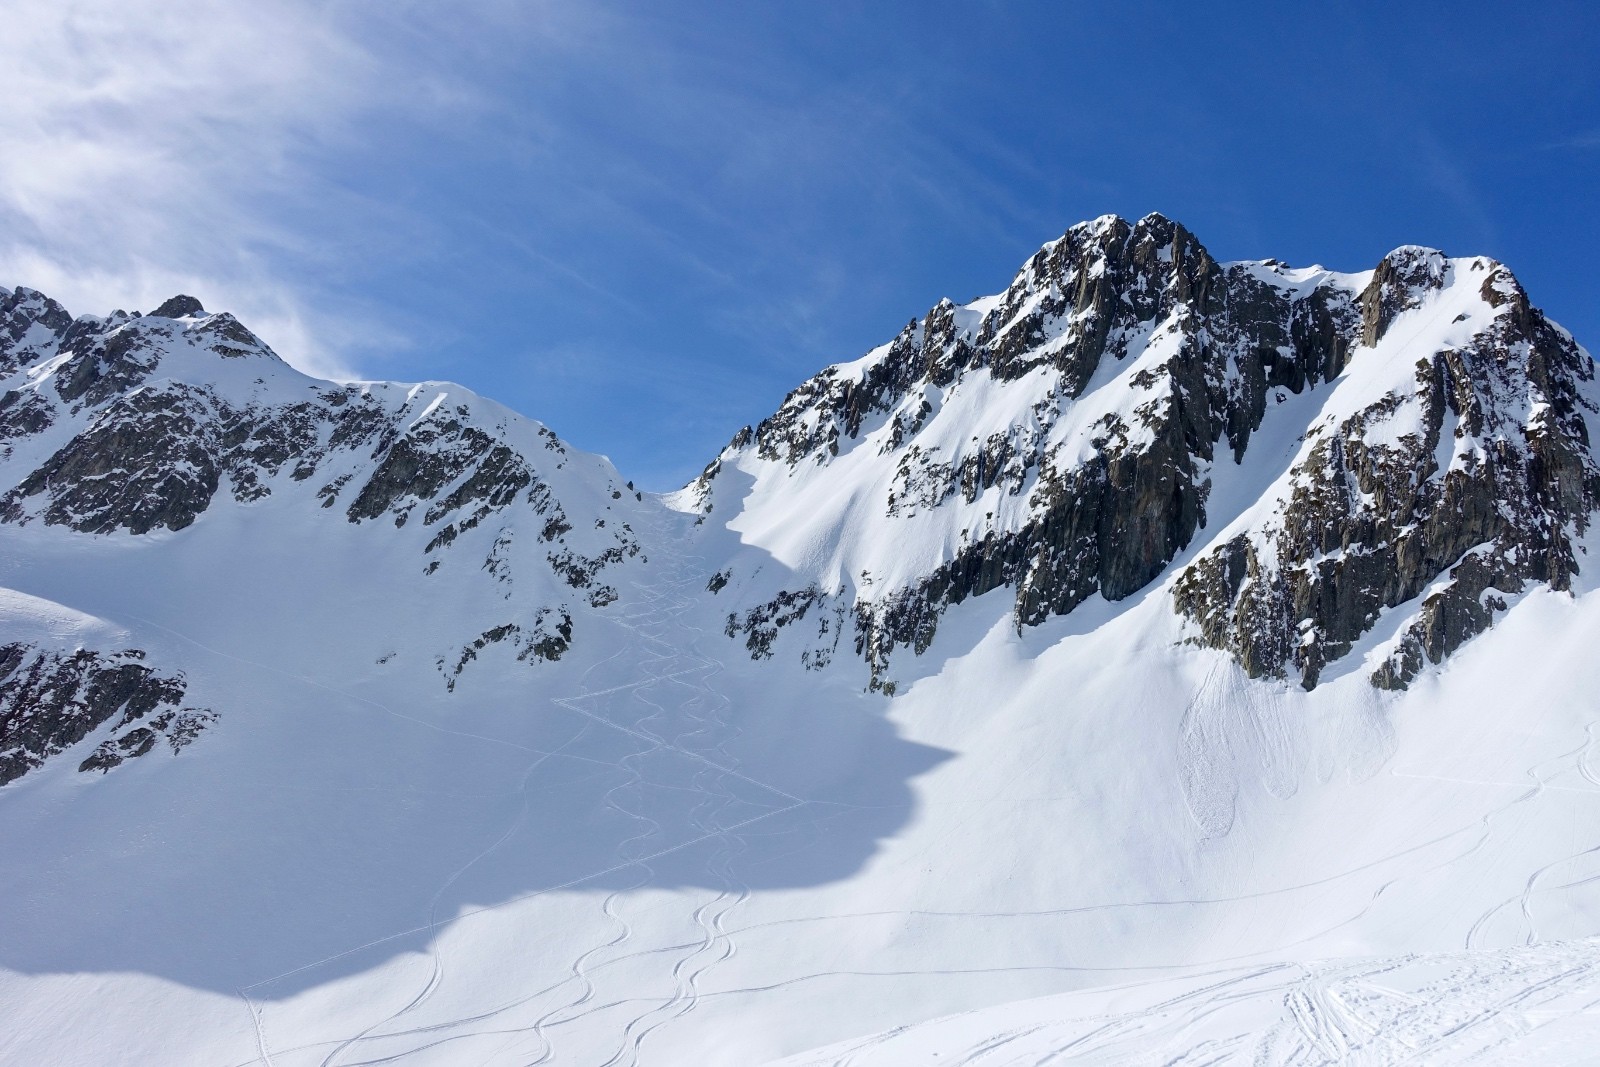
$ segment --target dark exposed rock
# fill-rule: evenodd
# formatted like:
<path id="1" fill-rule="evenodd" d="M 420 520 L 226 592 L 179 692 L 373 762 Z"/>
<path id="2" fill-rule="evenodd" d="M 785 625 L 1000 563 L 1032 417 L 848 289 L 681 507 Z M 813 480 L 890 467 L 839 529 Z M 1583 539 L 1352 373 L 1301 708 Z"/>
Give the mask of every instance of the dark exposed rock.
<path id="1" fill-rule="evenodd" d="M 447 690 L 453 691 L 460 676 L 468 664 L 477 659 L 478 653 L 494 644 L 507 643 L 514 649 L 519 663 L 534 660 L 556 661 L 570 648 L 573 635 L 573 620 L 566 610 L 545 607 L 538 611 L 530 625 L 506 623 L 485 631 L 467 645 L 453 658 L 440 657 L 435 664 L 445 677 Z"/>
<path id="2" fill-rule="evenodd" d="M 416 502 L 430 502 L 423 522 L 430 526 L 451 512 L 480 501 L 486 512 L 507 506 L 535 480 L 524 459 L 482 430 L 450 416 L 422 419 L 402 435 L 388 442 L 379 463 L 346 512 L 353 523 L 391 513 L 397 526 L 403 526 Z M 459 481 L 454 490 L 440 500 L 443 490 Z"/>
<path id="3" fill-rule="evenodd" d="M 61 400 L 78 405 L 75 410 L 99 405 L 145 381 L 158 367 L 162 350 L 161 340 L 171 335 L 164 331 L 172 328 L 131 319 L 119 313 L 104 321 L 82 317 L 72 323 L 61 339 L 59 350 L 70 358 L 54 375 L 55 389 Z"/>
<path id="4" fill-rule="evenodd" d="M 230 314 L 222 313 L 209 316 L 184 331 L 192 343 L 225 358 L 242 358 L 261 355 L 275 361 L 279 358 L 261 340 Z"/>
<path id="5" fill-rule="evenodd" d="M 817 588 L 811 587 L 803 590 L 781 593 L 771 602 L 749 610 L 742 616 L 730 613 L 724 630 L 729 638 L 741 633 L 745 636 L 746 647 L 754 659 L 771 658 L 771 647 L 779 629 L 804 618 L 812 607 L 824 599 L 824 594 Z"/>
<path id="6" fill-rule="evenodd" d="M 0 288 L 0 378 L 8 377 L 53 351 L 72 323 L 72 317 L 61 304 L 34 290 L 19 287 L 9 293 Z"/>
<path id="7" fill-rule="evenodd" d="M 7 442 L 42 432 L 54 423 L 55 413 L 52 405 L 36 391 L 6 390 L 0 397 L 0 442 Z"/>
<path id="8" fill-rule="evenodd" d="M 170 298 L 149 314 L 153 316 L 176 319 L 196 316 L 204 314 L 204 309 L 199 300 L 191 296 L 181 294 Z"/>
<path id="9" fill-rule="evenodd" d="M 1362 317 L 1361 343 L 1367 346 L 1375 345 L 1386 333 L 1389 325 L 1398 314 L 1417 307 L 1428 294 L 1439 291 L 1447 282 L 1450 265 L 1441 252 L 1431 249 L 1408 246 L 1392 252 L 1381 261 L 1360 298 Z"/>
<path id="10" fill-rule="evenodd" d="M 567 549 L 547 555 L 547 560 L 553 571 L 575 589 L 588 589 L 594 586 L 596 577 L 602 569 L 639 553 L 640 549 L 637 540 L 627 540 L 594 557 L 586 557 Z"/>
<path id="11" fill-rule="evenodd" d="M 202 709 L 178 709 L 187 689 L 183 674 L 163 675 L 143 663 L 145 653 L 135 648 L 109 654 L 85 649 L 68 652 L 48 651 L 18 642 L 0 646 L 0 786 L 41 765 L 49 757 L 74 745 L 114 718 L 113 730 L 122 732 L 101 745 L 80 769 L 108 769 L 125 759 L 147 751 L 164 737 L 175 751 L 190 742 L 215 715 Z"/>
<path id="12" fill-rule="evenodd" d="M 148 725 L 136 727 L 124 734 L 108 739 L 100 744 L 79 766 L 80 771 L 98 770 L 104 773 L 128 759 L 148 753 L 158 741 L 164 740 L 172 752 L 176 754 L 195 740 L 202 730 L 217 719 L 217 713 L 206 709 L 184 708 L 178 711 L 166 711 L 150 719 Z"/>
<path id="13" fill-rule="evenodd" d="M 1428 662 L 1438 662 L 1490 624 L 1509 596 L 1534 581 L 1565 590 L 1578 569 L 1571 539 L 1584 531 L 1600 498 L 1600 475 L 1590 454 L 1578 383 L 1593 380 L 1594 368 L 1578 347 L 1533 311 L 1509 274 L 1495 267 L 1490 280 L 1513 309 L 1467 345 L 1420 357 L 1412 391 L 1392 394 L 1319 434 L 1305 461 L 1293 471 L 1293 488 L 1279 515 L 1254 539 L 1242 534 L 1187 567 L 1174 586 L 1175 608 L 1195 622 L 1202 642 L 1231 651 L 1251 675 L 1281 675 L 1292 669 L 1310 689 L 1327 664 L 1344 656 L 1384 611 L 1411 602 L 1442 579 L 1443 587 L 1429 594 L 1372 680 L 1383 688 L 1401 688 Z M 1414 415 L 1419 430 L 1386 444 L 1374 441 L 1373 427 L 1397 415 Z M 1458 457 L 1441 470 L 1439 456 Z"/>
<path id="14" fill-rule="evenodd" d="M 928 648 L 946 607 L 1001 587 L 1011 588 L 1019 627 L 1072 611 L 1091 595 L 1122 600 L 1155 581 L 1205 526 L 1211 474 L 1221 464 L 1240 461 L 1276 398 L 1320 387 L 1343 373 L 1354 349 L 1378 345 L 1399 316 L 1417 310 L 1454 281 L 1455 266 L 1437 251 L 1406 246 L 1385 257 L 1359 293 L 1343 282 L 1291 280 L 1275 263 L 1221 265 L 1179 224 L 1154 215 L 1131 225 L 1115 217 L 1078 227 L 1039 252 L 982 315 L 944 301 L 864 362 L 826 371 L 794 391 L 772 417 L 743 432 L 690 488 L 706 512 L 724 461 L 747 446 L 768 462 L 827 465 L 873 431 L 894 465 L 884 514 L 907 519 L 945 507 L 969 507 L 994 488 L 1025 500 L 1019 518 L 964 529 L 945 562 L 887 594 L 855 594 L 856 648 L 880 679 L 894 648 Z M 1385 397 L 1335 426 L 1320 426 L 1279 516 L 1257 535 L 1236 537 L 1195 561 L 1174 584 L 1174 606 L 1195 624 L 1199 641 L 1232 652 L 1253 676 L 1297 673 L 1308 688 L 1389 610 L 1423 598 L 1375 684 L 1400 685 L 1486 627 L 1509 596 L 1534 581 L 1565 589 L 1576 568 L 1571 541 L 1600 500 L 1578 384 L 1593 379 L 1592 367 L 1569 337 L 1546 322 L 1504 268 L 1478 260 L 1484 299 L 1501 313 L 1466 344 L 1423 356 L 1413 390 Z M 1027 418 L 955 446 L 918 439 L 946 389 L 975 373 L 1011 381 L 1048 369 L 1049 391 Z M 1049 430 L 1098 375 L 1137 349 L 1145 362 L 1127 380 L 1145 395 L 1099 417 L 1086 450 L 1052 448 Z M 734 626 L 756 656 L 769 654 L 776 621 L 808 605 L 807 593 L 785 592 Z M 1377 431 L 1403 407 L 1422 429 L 1396 444 Z M 1438 469 L 1461 442 L 1461 459 Z"/>
<path id="15" fill-rule="evenodd" d="M 197 393 L 181 387 L 142 390 L 122 397 L 98 414 L 85 431 L 60 449 L 0 501 L 0 520 L 25 522 L 27 499 L 44 493 L 48 500 L 42 515 L 47 524 L 68 526 L 81 532 L 108 533 L 121 528 L 138 535 L 157 528 L 178 530 L 190 525 L 209 505 L 222 473 L 217 458 L 217 411 Z"/>

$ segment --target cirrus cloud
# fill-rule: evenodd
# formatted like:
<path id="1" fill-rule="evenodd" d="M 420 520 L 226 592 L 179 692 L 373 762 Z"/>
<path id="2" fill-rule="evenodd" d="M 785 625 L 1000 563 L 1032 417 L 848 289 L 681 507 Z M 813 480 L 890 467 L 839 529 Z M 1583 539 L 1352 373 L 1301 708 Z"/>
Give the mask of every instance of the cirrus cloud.
<path id="1" fill-rule="evenodd" d="M 338 257 L 339 218 L 363 207 L 327 177 L 326 161 L 343 142 L 358 139 L 361 120 L 403 101 L 393 69 L 366 47 L 336 6 L 277 0 L 238 4 L 209 0 L 71 0 L 14 6 L 0 41 L 0 125 L 0 279 L 49 291 L 74 311 L 103 313 L 113 307 L 148 308 L 180 290 L 239 313 L 294 363 L 316 373 L 344 376 L 352 371 L 345 356 L 355 336 L 373 338 L 372 323 L 354 323 L 319 299 L 314 279 Z"/>

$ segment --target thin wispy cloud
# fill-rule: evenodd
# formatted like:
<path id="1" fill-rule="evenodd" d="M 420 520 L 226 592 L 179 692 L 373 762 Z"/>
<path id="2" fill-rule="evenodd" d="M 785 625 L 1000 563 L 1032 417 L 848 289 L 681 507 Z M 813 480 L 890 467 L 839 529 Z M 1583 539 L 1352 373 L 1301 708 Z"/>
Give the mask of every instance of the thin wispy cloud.
<path id="1" fill-rule="evenodd" d="M 181 290 L 237 312 L 302 368 L 338 376 L 352 372 L 343 355 L 347 332 L 372 337 L 371 325 L 341 322 L 285 265 L 296 261 L 323 266 L 338 253 L 317 238 L 318 216 L 335 216 L 352 195 L 331 185 L 314 161 L 333 146 L 359 137 L 358 122 L 393 101 L 396 72 L 338 21 L 334 6 L 276 0 L 242 4 L 201 0 L 72 0 L 62 4 L 15 5 L 0 42 L 0 173 L 0 279 L 47 290 L 77 312 L 105 313 L 114 306 L 145 309 Z"/>
<path id="2" fill-rule="evenodd" d="M 0 284 L 37 286 L 81 313 L 152 307 L 179 290 L 234 312 L 301 368 L 337 377 L 454 378 L 610 451 L 640 475 L 698 467 L 727 431 L 680 433 L 675 403 L 727 428 L 760 418 L 801 377 L 880 342 L 943 295 L 962 301 L 1003 286 L 1030 252 L 1083 217 L 1164 210 L 1228 256 L 1280 255 L 1358 266 L 1400 241 L 1425 240 L 1527 263 L 1568 255 L 1545 299 L 1580 328 L 1588 315 L 1588 153 L 1599 145 L 1584 68 L 1574 64 L 1559 99 L 1537 88 L 1549 63 L 1530 60 L 1571 37 L 1567 19 L 1533 19 L 1468 35 L 1460 47 L 1501 56 L 1497 80 L 1436 85 L 1439 69 L 1396 60 L 1394 17 L 1198 15 L 1159 5 L 931 4 L 919 19 L 873 5 L 652 5 L 610 0 L 389 0 L 381 5 L 340 0 L 66 0 L 8 10 L 0 55 Z M 1344 93 L 1301 93 L 1293 87 L 1324 68 L 1348 80 Z M 678 388 L 668 367 L 717 382 L 715 400 Z M 1527 99 L 1540 100 L 1538 124 L 1517 124 Z"/>
<path id="3" fill-rule="evenodd" d="M 1556 150 L 1591 149 L 1600 148 L 1600 129 L 1595 129 L 1557 140 L 1545 143 L 1539 147 L 1545 150 Z"/>

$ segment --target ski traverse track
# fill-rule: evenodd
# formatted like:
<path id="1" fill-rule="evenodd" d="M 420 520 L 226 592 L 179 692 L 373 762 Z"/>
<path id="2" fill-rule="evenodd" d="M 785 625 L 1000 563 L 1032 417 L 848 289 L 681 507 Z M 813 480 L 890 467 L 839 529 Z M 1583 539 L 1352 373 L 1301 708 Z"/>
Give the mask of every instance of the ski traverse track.
<path id="1" fill-rule="evenodd" d="M 1593 745 L 1595 722 L 1590 722 L 1585 728 L 1585 740 L 1582 745 L 1529 768 L 1526 773 L 1533 782 L 1532 787 L 1508 803 L 1485 814 L 1482 819 L 1484 833 L 1479 845 L 1487 842 L 1492 832 L 1491 823 L 1539 797 L 1545 790 L 1550 779 L 1567 770 L 1574 770 L 1588 779 L 1585 758 Z M 1503 900 L 1487 910 L 1473 923 L 1465 938 L 1464 947 L 1470 949 L 1483 947 L 1486 929 L 1504 909 L 1518 906 L 1529 927 L 1523 943 L 1530 945 L 1539 940 L 1531 909 L 1531 899 L 1541 878 L 1548 872 L 1562 865 L 1600 851 L 1600 845 L 1593 845 L 1570 854 L 1535 870 L 1529 875 L 1521 893 Z M 1547 768 L 1555 768 L 1548 774 L 1544 773 Z"/>
<path id="2" fill-rule="evenodd" d="M 648 722 L 670 719 L 663 705 L 647 696 L 651 688 L 639 688 L 634 695 L 655 709 L 638 727 L 653 743 L 652 751 L 664 749 L 690 756 L 702 765 L 692 784 L 703 796 L 688 813 L 698 840 L 712 841 L 716 847 L 705 868 L 723 885 L 719 892 L 695 905 L 689 917 L 702 934 L 698 941 L 668 950 L 688 949 L 672 963 L 669 976 L 673 985 L 671 995 L 625 1022 L 616 1051 L 604 1062 L 604 1067 L 634 1067 L 649 1035 L 692 1011 L 700 999 L 699 983 L 706 973 L 735 954 L 738 946 L 726 929 L 727 917 L 750 896 L 748 886 L 737 880 L 732 863 L 745 846 L 737 829 L 751 825 L 754 819 L 725 828 L 716 817 L 738 799 L 721 784 L 726 776 L 754 784 L 788 803 L 767 816 L 795 810 L 803 801 L 769 784 L 755 781 L 734 768 L 725 747 L 737 734 L 722 714 L 731 702 L 711 686 L 709 679 L 725 668 L 720 661 L 710 660 L 703 671 L 662 671 L 652 683 L 685 686 L 691 693 L 677 703 L 676 735 L 671 739 L 643 728 Z M 687 640 L 671 642 L 667 632 L 692 603 L 681 591 L 707 579 L 692 566 L 696 560 L 685 557 L 647 591 L 654 607 L 635 622 L 626 622 L 644 653 L 664 665 L 685 654 L 704 657 L 698 646 L 699 628 L 682 627 Z M 542 1049 L 533 1064 L 550 1062 L 556 1051 L 545 1030 L 578 1017 L 575 1010 L 592 1001 L 597 986 L 585 972 L 584 993 L 577 1001 L 544 1015 L 534 1028 Z M 576 972 L 598 951 L 592 950 L 574 963 Z M 689 746 L 696 737 L 710 742 L 705 750 Z M 619 939 L 596 948 L 601 951 L 618 947 Z M 615 892 L 605 903 L 610 907 L 621 894 Z M 625 1005 L 635 998 L 624 997 L 612 1003 Z"/>
<path id="3" fill-rule="evenodd" d="M 623 684 L 553 697 L 551 703 L 585 719 L 578 732 L 552 750 L 416 722 L 429 728 L 526 751 L 533 757 L 519 776 L 519 808 L 506 826 L 441 883 L 430 899 L 426 921 L 240 988 L 250 1016 L 258 1054 L 251 1062 L 275 1067 L 275 1056 L 326 1049 L 319 1067 L 350 1067 L 403 1062 L 420 1053 L 462 1040 L 502 1035 L 507 1039 L 490 1055 L 496 1062 L 508 1055 L 530 1065 L 557 1062 L 558 1050 L 552 1031 L 596 1013 L 635 1003 L 640 1008 L 619 1027 L 618 1045 L 600 1067 L 637 1067 L 646 1038 L 696 1009 L 705 975 L 737 954 L 736 930 L 729 920 L 750 895 L 750 887 L 737 876 L 736 860 L 746 849 L 743 830 L 814 803 L 740 772 L 726 748 L 740 733 L 725 715 L 732 702 L 710 682 L 726 665 L 700 650 L 701 629 L 677 621 L 694 603 L 684 591 L 707 578 L 693 567 L 702 560 L 683 557 L 665 570 L 634 580 L 635 609 L 610 618 L 628 634 L 628 642 L 584 671 L 583 679 L 622 658 L 632 659 L 646 677 Z M 627 775 L 603 793 L 603 807 L 634 823 L 636 832 L 617 841 L 609 865 L 578 878 L 446 918 L 437 911 L 450 887 L 513 840 L 532 814 L 531 787 L 541 767 L 603 727 L 640 743 L 616 762 L 589 760 Z M 458 1017 L 410 1024 L 446 985 L 449 973 L 441 939 L 447 929 L 527 900 L 628 870 L 638 871 L 631 883 L 609 890 L 597 909 L 598 925 L 609 930 L 572 959 L 563 976 L 506 1001 Z M 268 1038 L 267 1004 L 253 995 L 275 982 L 417 932 L 426 934 L 430 967 L 415 994 L 404 1005 L 345 1038 L 274 1048 Z M 650 861 L 705 843 L 714 847 L 705 869 L 721 888 L 694 902 L 687 920 L 700 932 L 694 940 L 628 949 L 636 934 L 624 910 L 631 894 L 650 885 L 656 875 Z M 679 788 L 649 779 L 644 763 L 658 754 L 684 758 L 698 765 L 689 786 L 700 795 L 689 812 L 689 839 L 670 843 L 641 795 L 645 787 Z M 658 956 L 671 993 L 661 997 L 624 995 L 597 1002 L 602 971 Z M 750 804 L 728 788 L 732 781 L 754 786 L 775 799 L 773 809 L 727 823 L 721 816 L 738 803 Z M 599 700 L 621 694 L 643 706 L 643 714 L 625 723 L 596 710 Z M 254 665 L 410 720 L 377 702 L 260 663 Z M 556 1000 L 525 1025 L 508 1016 L 521 1007 Z M 241 660 L 167 628 L 149 623 L 212 654 Z M 678 698 L 669 707 L 666 694 L 676 688 Z M 360 1055 L 370 1045 L 377 1055 Z"/>

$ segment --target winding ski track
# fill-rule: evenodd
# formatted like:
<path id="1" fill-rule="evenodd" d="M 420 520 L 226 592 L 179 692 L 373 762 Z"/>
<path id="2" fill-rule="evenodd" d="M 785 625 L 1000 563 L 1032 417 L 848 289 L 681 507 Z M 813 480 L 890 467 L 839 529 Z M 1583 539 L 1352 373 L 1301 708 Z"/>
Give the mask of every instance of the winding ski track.
<path id="1" fill-rule="evenodd" d="M 699 649 L 700 628 L 674 624 L 693 604 L 685 590 L 706 579 L 687 557 L 635 581 L 635 610 L 612 618 L 630 637 L 614 654 L 588 668 L 583 677 L 620 658 L 633 658 L 646 676 L 633 682 L 591 690 L 580 681 L 580 692 L 552 699 L 552 703 L 587 720 L 578 732 L 551 751 L 503 739 L 443 728 L 393 711 L 383 704 L 265 664 L 254 665 L 441 732 L 526 750 L 533 758 L 519 777 L 520 810 L 496 836 L 444 880 L 430 899 L 426 923 L 398 931 L 239 989 L 250 1015 L 260 1063 L 272 1067 L 275 1056 L 267 1035 L 264 1005 L 251 995 L 272 983 L 407 935 L 426 935 L 431 969 L 407 1003 L 341 1040 L 298 1045 L 284 1053 L 326 1048 L 320 1067 L 350 1067 L 397 1062 L 447 1043 L 497 1034 L 507 1038 L 495 1055 L 510 1052 L 525 1041 L 536 1045 L 523 1062 L 549 1064 L 558 1055 L 548 1030 L 599 1011 L 635 1003 L 640 1008 L 621 1026 L 619 1043 L 604 1067 L 636 1067 L 646 1038 L 695 1009 L 701 998 L 700 983 L 711 970 L 737 954 L 736 930 L 729 930 L 729 918 L 751 893 L 736 872 L 737 858 L 746 848 L 741 831 L 812 802 L 741 772 L 727 747 L 740 733 L 726 715 L 732 703 L 710 683 L 725 666 Z M 636 832 L 616 842 L 611 864 L 581 877 L 442 919 L 437 910 L 449 888 L 513 839 L 532 814 L 530 786 L 540 768 L 598 727 L 631 737 L 639 746 L 608 766 L 627 773 L 602 796 L 604 806 L 636 824 Z M 631 885 L 611 889 L 597 908 L 609 932 L 574 957 L 562 978 L 482 1011 L 443 1020 L 408 1024 L 444 985 L 448 974 L 440 940 L 445 928 L 516 903 L 631 869 L 638 872 Z M 631 892 L 651 883 L 655 876 L 651 861 L 706 842 L 713 846 L 705 871 L 720 888 L 694 903 L 687 918 L 700 934 L 691 941 L 625 951 L 635 932 L 622 910 Z M 682 788 L 650 779 L 645 768 L 650 757 L 666 753 L 699 765 L 688 786 L 701 795 L 689 812 L 691 837 L 668 844 L 642 796 L 643 787 Z M 597 1004 L 599 970 L 660 955 L 673 992 L 663 998 L 619 997 Z M 729 786 L 736 783 L 752 786 L 773 798 L 773 809 L 730 822 L 721 817 L 742 800 Z M 647 708 L 644 714 L 629 723 L 597 711 L 597 700 L 624 693 Z M 560 999 L 527 1025 L 496 1024 L 515 1009 L 550 997 Z M 148 620 L 141 620 L 216 655 L 247 662 Z M 381 1044 L 385 1051 L 369 1058 L 353 1058 L 363 1046 Z M 666 695 L 675 686 L 684 690 L 669 708 Z"/>
<path id="2" fill-rule="evenodd" d="M 751 892 L 737 874 L 747 835 L 761 822 L 805 807 L 859 807 L 800 797 L 743 773 L 728 748 L 738 737 L 727 699 L 713 683 L 726 666 L 700 648 L 703 633 L 682 618 L 691 602 L 687 592 L 704 577 L 684 558 L 636 579 L 632 610 L 611 620 L 629 634 L 627 645 L 585 671 L 583 679 L 617 658 L 632 658 L 645 675 L 632 682 L 551 698 L 554 705 L 585 720 L 579 731 L 555 748 L 540 748 L 469 731 L 447 729 L 298 674 L 231 655 L 148 619 L 137 620 L 214 655 L 252 665 L 438 732 L 518 750 L 530 756 L 516 791 L 521 804 L 509 823 L 441 883 L 429 902 L 426 921 L 238 989 L 250 1016 L 259 1064 L 275 1067 L 275 1056 L 324 1049 L 323 1067 L 403 1062 L 439 1045 L 494 1036 L 505 1039 L 491 1057 L 513 1056 L 528 1064 L 578 1062 L 558 1049 L 558 1037 L 571 1025 L 609 1011 L 622 1013 L 610 1055 L 584 1044 L 596 1067 L 638 1067 L 648 1038 L 698 1009 L 702 1001 L 754 994 L 827 978 L 1057 971 L 1065 973 L 1146 974 L 1246 962 L 1262 954 L 1162 966 L 827 970 L 703 993 L 703 978 L 737 954 L 742 933 L 779 924 L 822 923 L 872 915 L 1016 918 L 1134 908 L 1199 907 L 1274 897 L 1333 883 L 1438 846 L 1448 854 L 1397 872 L 1377 885 L 1365 905 L 1305 939 L 1306 943 L 1358 920 L 1397 883 L 1421 873 L 1449 868 L 1480 851 L 1497 833 L 1504 817 L 1550 790 L 1600 793 L 1598 722 L 1588 724 L 1582 744 L 1529 767 L 1524 782 L 1453 782 L 1520 789 L 1509 801 L 1446 833 L 1354 868 L 1302 883 L 1227 897 L 1119 902 L 1025 912 L 930 912 L 901 910 L 806 916 L 741 926 L 732 920 Z M 540 768 L 555 756 L 589 759 L 567 749 L 601 729 L 630 737 L 638 746 L 620 760 L 591 762 L 628 775 L 605 792 L 604 805 L 635 825 L 635 832 L 617 840 L 609 865 L 576 878 L 442 919 L 437 912 L 449 888 L 511 841 L 533 813 L 531 786 Z M 538 896 L 569 889 L 624 871 L 636 872 L 630 885 L 611 889 L 597 908 L 601 936 L 574 956 L 562 976 L 465 1015 L 428 1022 L 420 1017 L 450 976 L 440 938 L 448 927 Z M 252 995 L 275 981 L 419 932 L 428 942 L 430 969 L 409 1002 L 346 1038 L 272 1049 L 265 1003 Z M 1331 1061 L 1388 1042 L 1328 984 L 1351 975 L 1301 972 L 1282 994 L 1292 1036 L 1308 1062 Z M 707 843 L 706 895 L 691 900 L 685 922 L 699 933 L 690 939 L 638 944 L 625 910 L 630 894 L 656 877 L 652 861 Z M 1528 945 L 1540 940 L 1531 901 L 1537 894 L 1591 884 L 1600 873 L 1548 886 L 1552 871 L 1600 852 L 1596 844 L 1536 868 L 1520 891 L 1479 916 L 1465 939 L 1468 949 L 1483 948 L 1489 925 L 1506 909 L 1520 907 Z M 1407 1051 L 1421 1057 L 1484 1025 L 1498 1013 L 1594 974 L 1595 968 L 1576 963 L 1533 985 L 1503 993 L 1492 1005 Z M 1175 1010 L 1171 1003 L 1150 1008 L 1141 1018 L 1117 1017 L 1057 1048 L 1036 1062 L 1064 1061 L 1132 1036 L 1158 1014 Z M 689 788 L 700 795 L 689 811 L 689 839 L 668 840 L 642 797 L 643 788 Z M 1178 999 L 1184 1005 L 1208 997 L 1207 1016 L 1248 993 L 1229 990 L 1295 964 L 1260 968 Z M 687 786 L 650 780 L 646 764 L 665 755 L 698 765 Z M 1040 1028 L 1000 1033 L 958 1063 L 987 1063 Z M 758 788 L 779 806 L 743 819 L 725 817 L 740 802 L 735 784 Z M 606 715 L 602 699 L 622 694 L 645 709 L 637 719 Z M 833 1063 L 855 1063 L 900 1032 L 894 1031 L 861 1041 Z M 668 991 L 644 996 L 635 971 L 646 961 Z M 1206 1051 L 1225 1056 L 1244 1048 L 1242 1036 Z M 1584 786 L 1553 784 L 1570 770 Z M 531 1005 L 538 1013 L 530 1020 L 516 1015 Z M 1389 769 L 1396 777 L 1430 777 Z M 352 1058 L 371 1045 L 369 1058 Z"/>

